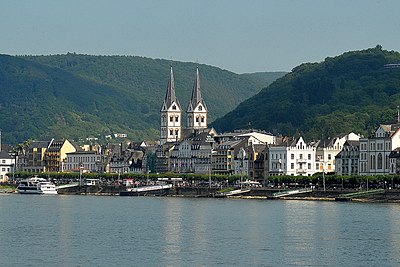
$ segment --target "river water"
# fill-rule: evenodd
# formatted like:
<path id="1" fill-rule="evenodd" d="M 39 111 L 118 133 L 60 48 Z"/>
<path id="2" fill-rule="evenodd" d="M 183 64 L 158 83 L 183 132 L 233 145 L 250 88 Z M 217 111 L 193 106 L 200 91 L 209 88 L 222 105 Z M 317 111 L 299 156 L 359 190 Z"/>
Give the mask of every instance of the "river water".
<path id="1" fill-rule="evenodd" d="M 379 204 L 268 200 L 203 199 L 160 197 L 53 196 L 2 194 L 0 198 L 0 266 L 213 266 L 217 265 L 234 266 L 400 266 L 400 204 Z"/>

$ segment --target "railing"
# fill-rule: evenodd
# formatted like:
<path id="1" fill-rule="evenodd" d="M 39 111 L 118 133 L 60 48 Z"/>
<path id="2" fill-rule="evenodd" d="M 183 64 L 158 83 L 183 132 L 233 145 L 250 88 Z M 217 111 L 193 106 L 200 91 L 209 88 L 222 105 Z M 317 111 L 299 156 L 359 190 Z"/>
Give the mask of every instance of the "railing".
<path id="1" fill-rule="evenodd" d="M 377 194 L 381 194 L 385 192 L 385 189 L 371 189 L 373 190 L 368 190 L 351 193 L 343 194 L 339 195 L 339 198 L 351 198 L 365 196 Z"/>
<path id="2" fill-rule="evenodd" d="M 305 193 L 309 193 L 313 191 L 312 189 L 308 188 L 303 188 L 301 189 L 291 190 L 279 192 L 273 193 L 273 197 L 280 197 L 292 195 Z"/>
<path id="3" fill-rule="evenodd" d="M 295 172 L 300 173 L 305 173 L 308 171 L 305 169 L 300 168 L 295 170 L 297 171 Z"/>

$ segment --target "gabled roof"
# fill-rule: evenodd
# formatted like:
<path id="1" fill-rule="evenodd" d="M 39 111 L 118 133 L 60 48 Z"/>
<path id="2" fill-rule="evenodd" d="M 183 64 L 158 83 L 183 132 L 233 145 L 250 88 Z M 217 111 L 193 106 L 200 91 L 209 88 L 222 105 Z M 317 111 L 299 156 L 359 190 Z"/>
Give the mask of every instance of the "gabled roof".
<path id="1" fill-rule="evenodd" d="M 163 111 L 164 111 L 170 108 L 173 103 L 175 102 L 178 108 L 181 109 L 181 107 L 179 101 L 176 96 L 176 92 L 174 78 L 172 65 L 170 68 L 170 76 L 168 84 L 167 90 L 162 108 L 160 109 Z"/>
<path id="2" fill-rule="evenodd" d="M 207 108 L 203 98 L 202 99 L 201 89 L 199 71 L 197 66 L 196 71 L 196 75 L 193 87 L 191 98 L 187 108 L 187 112 L 193 111 L 197 106 L 200 102 L 202 104 L 206 112 L 207 110 Z"/>
<path id="3" fill-rule="evenodd" d="M 51 141 L 32 141 L 29 147 L 30 148 L 47 148 L 50 142 Z"/>
<path id="4" fill-rule="evenodd" d="M 381 124 L 378 128 L 380 127 L 381 128 L 391 137 L 400 127 L 400 124 L 398 123 L 394 124 Z"/>
<path id="5" fill-rule="evenodd" d="M 12 159 L 12 157 L 5 151 L 0 151 L 0 159 Z"/>

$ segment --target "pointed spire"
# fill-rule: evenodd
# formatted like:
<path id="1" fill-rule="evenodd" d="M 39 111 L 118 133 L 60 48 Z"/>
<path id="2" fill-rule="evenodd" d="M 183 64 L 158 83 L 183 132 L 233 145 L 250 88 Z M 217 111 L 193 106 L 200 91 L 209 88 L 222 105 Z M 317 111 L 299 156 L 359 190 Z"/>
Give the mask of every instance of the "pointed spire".
<path id="1" fill-rule="evenodd" d="M 176 92 L 174 78 L 172 64 L 170 67 L 170 76 L 169 80 L 166 94 L 163 105 L 162 110 L 166 110 L 167 109 L 171 106 L 174 101 L 180 109 L 180 104 L 176 96 Z"/>
<path id="2" fill-rule="evenodd" d="M 196 75 L 193 88 L 192 93 L 191 99 L 188 106 L 187 111 L 191 111 L 192 110 L 200 103 L 204 106 L 205 109 L 207 109 L 201 94 L 201 90 L 200 79 L 199 70 L 197 66 L 196 71 Z"/>

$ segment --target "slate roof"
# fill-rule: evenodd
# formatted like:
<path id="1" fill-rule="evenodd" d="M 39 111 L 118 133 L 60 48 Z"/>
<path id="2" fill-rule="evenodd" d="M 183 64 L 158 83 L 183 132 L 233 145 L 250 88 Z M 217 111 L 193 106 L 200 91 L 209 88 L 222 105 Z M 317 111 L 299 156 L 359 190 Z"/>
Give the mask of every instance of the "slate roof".
<path id="1" fill-rule="evenodd" d="M 166 110 L 175 102 L 178 108 L 181 110 L 181 107 L 178 99 L 176 96 L 176 91 L 174 79 L 173 70 L 172 66 L 171 65 L 170 72 L 170 76 L 169 80 L 166 94 L 163 105 L 161 109 L 162 110 Z"/>
<path id="2" fill-rule="evenodd" d="M 200 81 L 199 70 L 197 66 L 196 71 L 196 75 L 193 87 L 191 98 L 187 108 L 187 112 L 189 112 L 193 110 L 199 103 L 201 103 L 206 111 L 207 111 L 207 108 L 203 98 L 202 98 Z"/>

